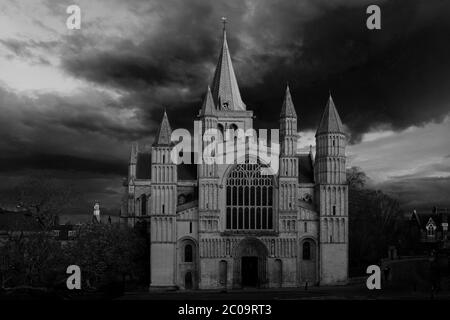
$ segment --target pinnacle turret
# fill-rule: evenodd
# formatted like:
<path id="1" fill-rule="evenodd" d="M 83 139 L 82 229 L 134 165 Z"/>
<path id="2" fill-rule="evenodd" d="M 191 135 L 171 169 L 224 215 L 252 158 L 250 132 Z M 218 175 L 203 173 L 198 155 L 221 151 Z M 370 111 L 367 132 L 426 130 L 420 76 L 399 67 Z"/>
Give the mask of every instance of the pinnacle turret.
<path id="1" fill-rule="evenodd" d="M 323 114 L 318 128 L 316 134 L 316 136 L 320 134 L 327 133 L 344 133 L 344 128 L 342 122 L 338 113 L 335 106 L 334 102 L 330 93 L 328 101 Z"/>
<path id="2" fill-rule="evenodd" d="M 289 86 L 287 85 L 284 99 L 280 115 L 280 118 L 297 118 L 297 115 L 295 109 L 290 92 Z"/>
<path id="3" fill-rule="evenodd" d="M 170 145 L 171 143 L 171 136 L 172 132 L 166 111 L 164 111 L 163 119 L 162 120 L 155 139 L 154 145 Z"/>
<path id="4" fill-rule="evenodd" d="M 201 116 L 210 115 L 210 116 L 215 114 L 215 109 L 214 102 L 213 100 L 211 91 L 209 86 L 208 85 L 207 92 L 203 101 L 202 110 L 201 108 L 200 114 Z"/>

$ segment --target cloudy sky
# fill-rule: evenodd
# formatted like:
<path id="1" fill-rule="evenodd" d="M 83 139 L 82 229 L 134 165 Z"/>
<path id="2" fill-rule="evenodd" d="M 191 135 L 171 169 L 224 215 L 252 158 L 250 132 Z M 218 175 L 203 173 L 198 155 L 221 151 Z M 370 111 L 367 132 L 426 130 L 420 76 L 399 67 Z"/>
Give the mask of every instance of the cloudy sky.
<path id="1" fill-rule="evenodd" d="M 132 0 L 40 1 L 2 0 L 0 8 L 0 194 L 25 177 L 44 171 L 83 190 L 79 210 L 89 212 L 93 201 L 98 200 L 111 212 L 117 213 L 131 140 L 151 141 L 165 106 L 173 127 L 192 127 L 192 119 L 197 113 L 207 86 L 211 82 L 220 47 L 222 15 L 228 17 L 228 40 L 243 99 L 256 116 L 256 127 L 276 128 L 286 82 L 290 83 L 291 91 L 299 118 L 300 146 L 305 148 L 314 142 L 313 136 L 330 89 L 342 119 L 350 133 L 349 166 L 359 166 L 369 175 L 373 184 L 399 198 L 405 208 L 426 208 L 434 205 L 450 207 L 450 19 L 450 2 L 443 0 L 391 0 L 381 1 L 349 0 Z M 366 7 L 374 2 L 381 6 L 382 30 L 371 31 L 366 28 Z M 66 29 L 67 7 L 72 4 L 80 5 L 82 18 L 80 31 Z"/>

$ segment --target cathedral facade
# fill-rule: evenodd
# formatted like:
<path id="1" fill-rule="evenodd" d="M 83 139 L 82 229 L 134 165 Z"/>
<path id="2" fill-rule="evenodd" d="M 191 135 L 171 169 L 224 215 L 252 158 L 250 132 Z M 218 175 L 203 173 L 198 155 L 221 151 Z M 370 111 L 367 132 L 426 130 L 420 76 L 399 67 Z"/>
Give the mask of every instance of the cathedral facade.
<path id="1" fill-rule="evenodd" d="M 279 170 L 270 175 L 263 175 L 260 170 L 268 165 L 259 159 L 245 159 L 227 164 L 174 164 L 170 154 L 175 145 L 171 140 L 172 131 L 165 111 L 154 142 L 151 146 L 132 145 L 121 218 L 130 227 L 142 222 L 150 232 L 150 288 L 211 289 L 239 288 L 249 286 L 266 288 L 345 284 L 348 278 L 348 190 L 346 182 L 346 138 L 341 120 L 330 95 L 316 133 L 316 153 L 297 153 L 297 115 L 288 87 L 284 99 L 280 104 L 279 123 Z M 224 30 L 222 47 L 211 87 L 207 91 L 198 116 L 204 130 L 215 128 L 222 132 L 228 129 L 253 129 L 253 112 L 247 109 L 241 97 Z"/>

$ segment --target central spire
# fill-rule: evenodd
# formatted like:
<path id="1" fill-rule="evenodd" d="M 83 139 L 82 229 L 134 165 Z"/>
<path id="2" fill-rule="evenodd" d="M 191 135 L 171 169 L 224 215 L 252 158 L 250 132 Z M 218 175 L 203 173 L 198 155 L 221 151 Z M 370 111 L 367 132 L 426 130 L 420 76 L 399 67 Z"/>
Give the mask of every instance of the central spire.
<path id="1" fill-rule="evenodd" d="M 246 110 L 246 106 L 242 100 L 233 67 L 228 47 L 226 35 L 226 24 L 227 22 L 225 17 L 222 18 L 223 26 L 223 41 L 222 48 L 216 68 L 212 85 L 212 93 L 215 104 L 219 110 L 233 110 L 242 111 Z"/>

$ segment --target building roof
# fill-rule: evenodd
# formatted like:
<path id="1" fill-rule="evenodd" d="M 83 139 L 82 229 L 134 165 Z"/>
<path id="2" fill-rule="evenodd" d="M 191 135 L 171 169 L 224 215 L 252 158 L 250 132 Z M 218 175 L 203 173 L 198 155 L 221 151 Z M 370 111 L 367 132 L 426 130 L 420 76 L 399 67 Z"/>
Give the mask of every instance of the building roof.
<path id="1" fill-rule="evenodd" d="M 183 204 L 179 205 L 177 205 L 176 211 L 179 212 L 183 211 L 187 209 L 198 207 L 198 200 L 192 200 L 194 201 L 187 202 Z"/>
<path id="2" fill-rule="evenodd" d="M 231 58 L 228 47 L 225 28 L 224 27 L 223 36 L 223 42 L 212 84 L 212 95 L 218 110 L 229 110 L 242 111 L 246 110 L 246 106 L 242 100 L 234 70 L 232 64 Z"/>
<path id="3" fill-rule="evenodd" d="M 318 129 L 317 128 L 316 136 L 323 133 L 344 133 L 344 129 L 341 120 L 337 111 L 333 99 L 330 93 L 328 101 L 321 119 Z"/>
<path id="4" fill-rule="evenodd" d="M 297 116 L 288 85 L 287 85 L 284 99 L 283 104 L 281 109 L 280 118 L 284 118 L 288 117 L 293 118 L 297 118 Z"/>
<path id="5" fill-rule="evenodd" d="M 158 131 L 156 136 L 154 145 L 166 146 L 171 145 L 171 136 L 172 132 L 166 111 L 164 111 L 163 119 L 162 120 Z"/>
<path id="6" fill-rule="evenodd" d="M 427 225 L 431 218 L 434 223 L 439 231 L 442 230 L 442 223 L 447 222 L 448 222 L 448 213 L 435 213 L 423 212 L 419 213 L 414 210 L 410 216 L 410 220 L 417 224 L 420 229 L 425 230 Z"/>
<path id="7" fill-rule="evenodd" d="M 302 154 L 298 156 L 299 172 L 299 183 L 314 183 L 314 175 L 313 164 L 311 156 L 311 154 Z"/>

